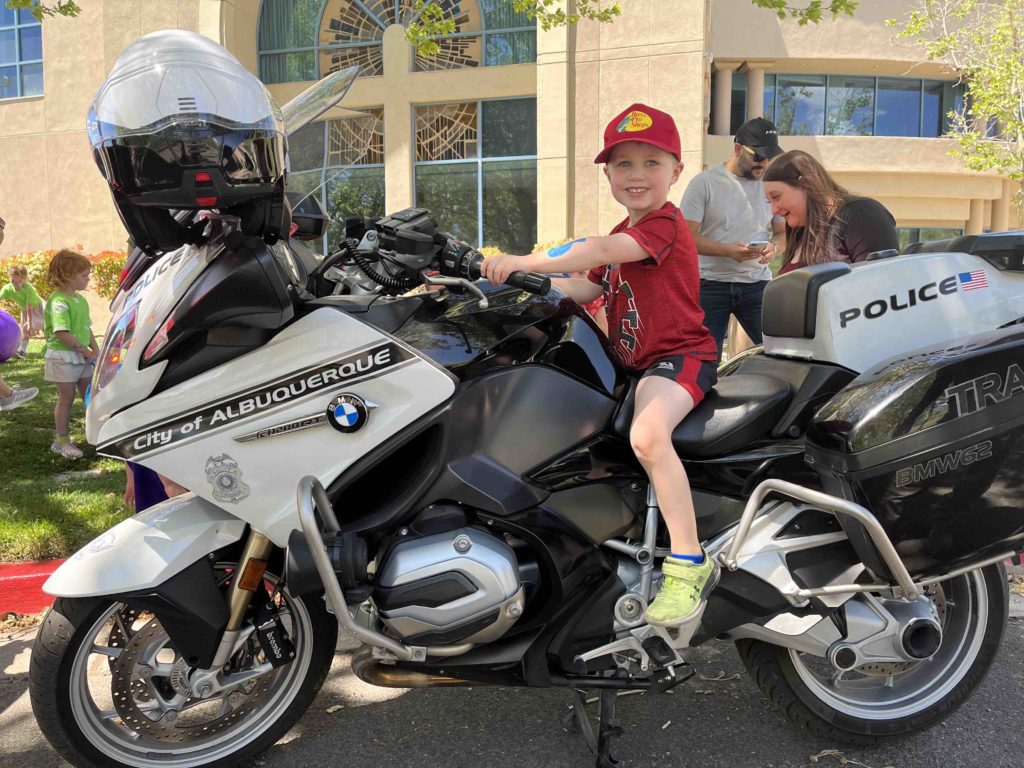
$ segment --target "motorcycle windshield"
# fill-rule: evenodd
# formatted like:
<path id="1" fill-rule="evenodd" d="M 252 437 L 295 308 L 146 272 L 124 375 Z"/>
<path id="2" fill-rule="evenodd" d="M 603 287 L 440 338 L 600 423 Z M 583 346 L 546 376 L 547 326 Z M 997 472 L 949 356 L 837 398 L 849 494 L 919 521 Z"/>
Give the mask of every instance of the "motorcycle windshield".
<path id="1" fill-rule="evenodd" d="M 289 139 L 289 169 L 286 184 L 293 210 L 297 210 L 309 196 L 324 200 L 323 193 L 340 180 L 346 178 L 353 167 L 366 164 L 372 154 L 375 118 L 366 112 L 337 107 L 352 85 L 359 71 L 357 66 L 327 76 L 283 106 L 284 120 Z M 339 224 L 347 216 L 358 215 L 361 211 L 335 205 L 331 207 L 331 215 Z M 328 120 L 316 120 L 329 112 Z M 331 230 L 337 236 L 336 227 Z"/>
<path id="2" fill-rule="evenodd" d="M 281 108 L 286 134 L 291 136 L 331 108 L 340 103 L 350 89 L 358 74 L 359 68 L 355 66 L 328 75 L 289 101 Z M 346 110 L 340 117 L 354 116 L 361 114 Z"/>

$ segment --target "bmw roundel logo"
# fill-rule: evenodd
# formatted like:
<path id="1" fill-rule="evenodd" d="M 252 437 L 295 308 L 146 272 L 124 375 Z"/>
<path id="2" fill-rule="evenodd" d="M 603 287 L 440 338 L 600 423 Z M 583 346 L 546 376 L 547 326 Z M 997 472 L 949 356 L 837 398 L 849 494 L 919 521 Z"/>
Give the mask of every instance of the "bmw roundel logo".
<path id="1" fill-rule="evenodd" d="M 326 413 L 328 421 L 333 428 L 344 433 L 351 433 L 359 430 L 367 423 L 369 410 L 367 404 L 361 397 L 351 394 L 342 394 L 332 400 L 327 409 Z"/>

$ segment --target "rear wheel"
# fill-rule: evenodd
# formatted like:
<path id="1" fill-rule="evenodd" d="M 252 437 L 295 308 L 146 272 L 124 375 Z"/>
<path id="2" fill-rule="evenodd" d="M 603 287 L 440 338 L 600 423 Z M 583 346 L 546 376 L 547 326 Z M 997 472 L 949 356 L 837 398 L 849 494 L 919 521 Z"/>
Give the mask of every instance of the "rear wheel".
<path id="1" fill-rule="evenodd" d="M 334 655 L 337 626 L 318 597 L 293 598 L 283 589 L 275 593 L 280 619 L 295 647 L 295 659 L 282 667 L 270 668 L 253 634 L 230 661 L 233 674 L 252 672 L 251 677 L 237 687 L 200 700 L 190 697 L 187 662 L 173 649 L 165 631 L 153 615 L 109 599 L 58 599 L 44 620 L 32 652 L 30 687 L 33 712 L 44 735 L 63 757 L 75 766 L 154 768 L 234 765 L 267 749 L 290 729 L 306 710 L 325 679 Z M 231 565 L 217 566 L 224 579 L 230 578 Z M 267 585 L 273 590 L 277 580 L 268 574 Z"/>
<path id="2" fill-rule="evenodd" d="M 943 626 L 943 640 L 935 656 L 921 662 L 892 664 L 870 664 L 845 673 L 835 670 L 826 659 L 746 638 L 737 642 L 739 654 L 762 691 L 788 719 L 819 736 L 847 744 L 868 745 L 883 737 L 905 734 L 928 727 L 947 717 L 969 697 L 988 671 L 998 649 L 1006 625 L 1009 601 L 1005 571 L 1001 565 L 992 565 L 938 584 L 931 594 Z"/>

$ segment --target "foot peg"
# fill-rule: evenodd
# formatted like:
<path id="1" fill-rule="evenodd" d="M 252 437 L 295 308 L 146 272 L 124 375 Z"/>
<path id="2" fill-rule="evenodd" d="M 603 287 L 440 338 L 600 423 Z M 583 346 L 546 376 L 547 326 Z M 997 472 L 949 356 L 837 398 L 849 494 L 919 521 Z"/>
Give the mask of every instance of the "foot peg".
<path id="1" fill-rule="evenodd" d="M 644 639 L 641 645 L 643 649 L 652 660 L 660 667 L 665 667 L 670 665 L 677 660 L 677 655 L 671 647 L 666 642 L 664 638 L 659 635 L 654 635 Z"/>

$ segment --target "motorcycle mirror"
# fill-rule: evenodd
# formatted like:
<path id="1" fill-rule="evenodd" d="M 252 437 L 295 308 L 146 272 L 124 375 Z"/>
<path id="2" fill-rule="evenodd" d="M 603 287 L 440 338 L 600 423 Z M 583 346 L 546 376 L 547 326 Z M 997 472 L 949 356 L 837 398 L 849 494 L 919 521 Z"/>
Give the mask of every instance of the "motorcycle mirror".
<path id="1" fill-rule="evenodd" d="M 287 134 L 290 136 L 319 117 L 325 112 L 340 103 L 357 77 L 359 69 L 356 65 L 346 69 L 331 73 L 283 105 L 281 109 Z M 338 109 L 331 117 L 341 119 L 366 116 L 358 111 Z"/>

